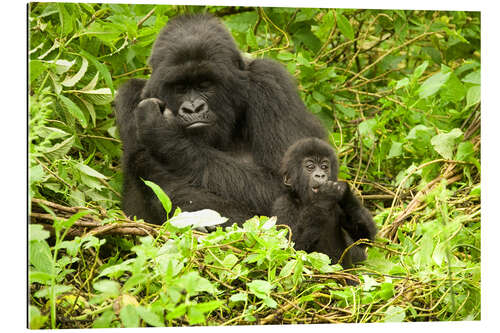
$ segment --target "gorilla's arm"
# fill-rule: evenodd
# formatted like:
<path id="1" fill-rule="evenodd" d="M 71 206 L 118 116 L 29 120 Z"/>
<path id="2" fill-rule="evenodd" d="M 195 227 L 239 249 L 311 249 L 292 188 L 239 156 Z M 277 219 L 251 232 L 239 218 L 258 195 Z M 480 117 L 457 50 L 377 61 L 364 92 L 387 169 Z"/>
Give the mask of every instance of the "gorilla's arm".
<path id="1" fill-rule="evenodd" d="M 339 204 L 346 218 L 341 219 L 341 225 L 348 233 L 354 241 L 364 238 L 372 240 L 374 239 L 377 232 L 376 226 L 370 213 L 361 203 L 358 198 L 354 195 L 349 186 L 347 186 L 344 194 Z"/>

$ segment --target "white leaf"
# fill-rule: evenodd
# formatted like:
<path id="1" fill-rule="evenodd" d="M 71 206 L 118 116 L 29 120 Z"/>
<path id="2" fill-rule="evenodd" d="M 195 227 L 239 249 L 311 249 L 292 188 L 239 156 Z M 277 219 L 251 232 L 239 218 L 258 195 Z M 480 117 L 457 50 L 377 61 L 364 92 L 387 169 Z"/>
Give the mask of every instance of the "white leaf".
<path id="1" fill-rule="evenodd" d="M 80 69 L 75 75 L 71 77 L 67 77 L 61 84 L 64 86 L 69 87 L 73 87 L 75 84 L 79 82 L 86 72 L 88 67 L 88 62 L 86 58 L 82 58 L 82 65 Z"/>
<path id="2" fill-rule="evenodd" d="M 221 216 L 218 212 L 208 209 L 203 209 L 203 210 L 192 212 L 183 212 L 169 220 L 172 225 L 176 227 L 181 228 L 188 226 L 198 227 L 211 226 L 222 224 L 228 220 L 227 218 Z"/>

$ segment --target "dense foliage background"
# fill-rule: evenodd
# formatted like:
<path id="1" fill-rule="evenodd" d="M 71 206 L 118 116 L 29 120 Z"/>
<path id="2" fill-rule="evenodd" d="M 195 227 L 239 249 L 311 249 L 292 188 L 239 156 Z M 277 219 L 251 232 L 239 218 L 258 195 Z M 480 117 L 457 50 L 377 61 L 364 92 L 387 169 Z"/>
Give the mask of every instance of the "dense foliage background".
<path id="1" fill-rule="evenodd" d="M 481 205 L 480 200 L 480 13 L 388 10 L 267 8 L 100 4 L 34 3 L 29 5 L 29 191 L 30 200 L 29 255 L 29 320 L 31 328 L 108 327 L 364 322 L 478 320 L 480 316 Z M 257 217 L 240 226 L 205 235 L 186 228 L 177 230 L 168 223 L 161 227 L 127 219 L 119 209 L 121 178 L 119 159 L 121 152 L 111 101 L 118 85 L 133 77 L 149 77 L 147 60 L 156 35 L 169 18 L 182 13 L 207 11 L 217 15 L 226 23 L 240 47 L 250 57 L 270 57 L 282 62 L 297 80 L 303 100 L 329 130 L 331 144 L 337 149 L 341 166 L 340 176 L 356 189 L 374 215 L 380 231 L 377 240 L 369 250 L 367 264 L 346 272 L 319 253 L 308 254 L 292 249 L 287 228 L 273 218 Z M 354 287 L 344 285 L 346 276 L 357 279 L 361 283 Z M 166 209 L 176 209 L 164 198 Z"/>

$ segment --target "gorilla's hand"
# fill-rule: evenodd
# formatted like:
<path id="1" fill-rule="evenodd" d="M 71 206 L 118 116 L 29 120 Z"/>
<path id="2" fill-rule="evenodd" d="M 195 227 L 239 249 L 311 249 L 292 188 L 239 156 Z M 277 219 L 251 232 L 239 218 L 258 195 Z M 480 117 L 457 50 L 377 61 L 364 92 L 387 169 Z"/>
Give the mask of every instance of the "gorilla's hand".
<path id="1" fill-rule="evenodd" d="M 325 200 L 339 202 L 343 199 L 347 191 L 349 191 L 347 182 L 342 181 L 327 181 L 319 187 L 316 197 L 320 200 Z"/>
<path id="2" fill-rule="evenodd" d="M 155 98 L 148 98 L 141 101 L 137 106 L 135 112 L 135 116 L 137 127 L 137 135 L 139 140 L 144 139 L 144 136 L 151 135 L 160 135 L 163 130 L 176 127 L 176 120 L 171 110 L 165 108 L 165 103 L 159 99 Z"/>

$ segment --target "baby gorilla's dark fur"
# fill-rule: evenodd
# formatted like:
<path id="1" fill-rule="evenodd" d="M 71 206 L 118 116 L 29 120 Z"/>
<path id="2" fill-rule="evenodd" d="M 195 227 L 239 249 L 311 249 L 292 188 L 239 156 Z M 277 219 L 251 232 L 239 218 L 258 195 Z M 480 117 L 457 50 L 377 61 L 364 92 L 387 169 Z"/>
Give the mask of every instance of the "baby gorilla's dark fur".
<path id="1" fill-rule="evenodd" d="M 345 249 L 355 241 L 364 238 L 373 240 L 376 233 L 376 227 L 368 210 L 364 208 L 351 191 L 347 183 L 337 180 L 338 172 L 338 162 L 333 149 L 325 141 L 314 138 L 307 138 L 297 142 L 290 147 L 283 158 L 280 170 L 286 190 L 284 194 L 277 198 L 273 206 L 273 215 L 277 216 L 279 223 L 289 225 L 292 231 L 296 249 L 304 250 L 308 252 L 318 251 L 330 256 L 333 262 L 337 263 L 341 257 Z M 344 268 L 352 267 L 352 263 L 356 263 L 366 259 L 365 247 L 356 245 L 345 254 L 341 263 Z"/>
<path id="2" fill-rule="evenodd" d="M 279 166 L 281 158 L 288 147 L 300 138 L 309 137 L 326 138 L 325 131 L 317 119 L 308 111 L 298 95 L 296 85 L 286 70 L 278 63 L 266 59 L 244 60 L 228 30 L 215 18 L 206 15 L 194 15 L 171 19 L 156 40 L 150 60 L 152 74 L 149 80 L 133 79 L 122 86 L 115 101 L 117 122 L 123 145 L 122 165 L 124 176 L 122 207 L 127 215 L 136 216 L 152 223 L 161 224 L 167 219 L 162 206 L 152 191 L 143 183 L 142 179 L 155 182 L 169 195 L 174 207 L 179 206 L 186 212 L 209 208 L 217 211 L 231 222 L 242 222 L 255 215 L 270 215 L 273 202 L 280 190 Z"/>

